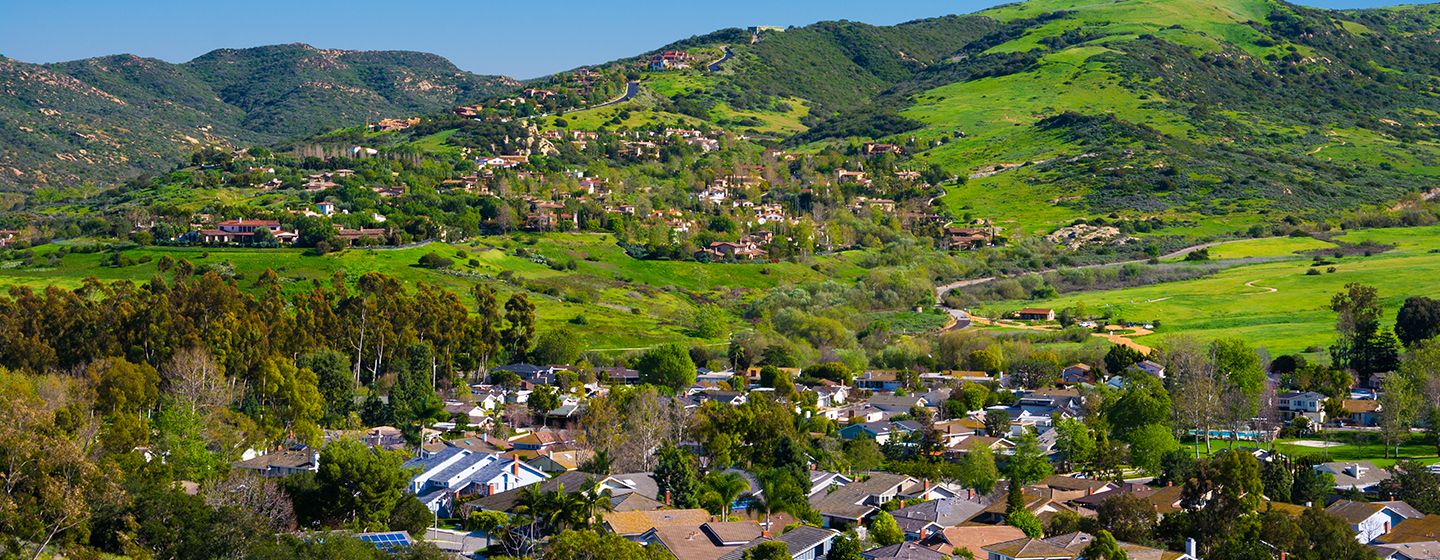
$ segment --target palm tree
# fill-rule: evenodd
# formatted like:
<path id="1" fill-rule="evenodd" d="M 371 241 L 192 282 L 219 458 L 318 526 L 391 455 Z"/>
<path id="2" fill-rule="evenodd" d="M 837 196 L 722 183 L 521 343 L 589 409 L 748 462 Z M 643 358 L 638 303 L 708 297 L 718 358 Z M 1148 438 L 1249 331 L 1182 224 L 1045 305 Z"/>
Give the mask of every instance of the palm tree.
<path id="1" fill-rule="evenodd" d="M 729 517 L 732 505 L 740 495 L 749 489 L 749 482 L 740 473 L 732 471 L 710 473 L 706 478 L 705 483 L 711 491 L 715 492 L 721 503 L 721 512 L 722 518 Z"/>
<path id="2" fill-rule="evenodd" d="M 586 512 L 585 525 L 599 525 L 601 521 L 600 515 L 604 512 L 614 511 L 613 494 L 611 490 L 602 486 L 599 482 L 591 480 L 591 487 L 578 494 L 578 501 L 581 506 L 581 510 Z"/>

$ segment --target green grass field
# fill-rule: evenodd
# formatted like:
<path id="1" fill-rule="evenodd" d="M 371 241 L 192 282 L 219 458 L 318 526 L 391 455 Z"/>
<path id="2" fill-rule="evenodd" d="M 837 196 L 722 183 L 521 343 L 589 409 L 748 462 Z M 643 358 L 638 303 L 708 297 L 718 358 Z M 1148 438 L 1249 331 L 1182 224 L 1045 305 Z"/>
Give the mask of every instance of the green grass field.
<path id="1" fill-rule="evenodd" d="M 1290 457 L 1313 456 L 1325 462 L 1368 461 L 1382 468 L 1387 468 L 1402 460 L 1414 460 L 1424 464 L 1440 463 L 1433 439 L 1421 434 L 1414 434 L 1399 447 L 1398 457 L 1387 457 L 1385 447 L 1377 434 L 1356 432 L 1331 432 L 1302 438 L 1279 439 L 1274 444 L 1274 449 Z M 1231 448 L 1229 440 L 1211 439 L 1211 451 L 1217 453 Z M 1202 457 L 1206 453 L 1203 441 L 1198 443 L 1186 442 L 1187 447 L 1192 450 L 1198 447 Z M 1254 449 L 1254 442 L 1242 441 L 1236 443 L 1236 448 Z M 1339 443 L 1341 445 L 1328 447 L 1316 447 L 1313 442 Z"/>
<path id="2" fill-rule="evenodd" d="M 317 257 L 296 249 L 150 247 L 127 250 L 123 254 L 136 262 L 148 257 L 150 261 L 122 268 L 101 267 L 102 253 L 70 253 L 50 267 L 48 256 L 62 246 L 50 244 L 36 249 L 35 265 L 23 268 L 18 260 L 0 261 L 0 288 L 27 286 L 39 289 L 49 285 L 76 288 L 89 276 L 108 281 L 125 280 L 143 282 L 160 273 L 157 262 L 164 256 L 232 272 L 241 286 L 249 288 L 266 268 L 275 270 L 289 293 L 309 290 L 312 280 L 326 283 L 339 270 L 352 280 L 369 271 L 393 275 L 412 288 L 419 281 L 439 285 L 461 294 L 467 302 L 470 286 L 479 283 L 494 285 L 505 297 L 527 286 L 536 290 L 530 293 L 543 329 L 569 326 L 593 351 L 645 347 L 672 341 L 719 344 L 725 339 L 706 340 L 689 337 L 690 316 L 696 301 L 712 301 L 729 307 L 768 287 L 827 278 L 856 278 L 865 271 L 849 262 L 852 254 L 818 259 L 822 272 L 795 263 L 735 264 L 636 260 L 625 255 L 612 236 L 600 234 L 550 234 L 487 238 L 483 242 L 461 245 L 431 244 L 421 247 L 391 250 L 348 250 Z M 451 272 L 415 267 L 418 257 L 432 251 L 456 261 Z M 570 326 L 567 322 L 583 314 L 588 324 Z M 544 258 L 516 256 L 517 247 Z M 563 270 L 569 260 L 575 261 L 575 270 Z M 549 263 L 562 264 L 562 271 L 553 269 Z"/>
<path id="3" fill-rule="evenodd" d="M 1388 321 L 1393 321 L 1394 314 L 1406 297 L 1420 295 L 1440 298 L 1440 285 L 1433 280 L 1440 275 L 1440 254 L 1430 251 L 1440 249 L 1440 226 L 1356 231 L 1338 238 L 1348 242 L 1366 240 L 1400 243 L 1395 250 L 1367 257 L 1359 256 L 1337 259 L 1332 273 L 1318 266 L 1319 275 L 1307 275 L 1311 260 L 1293 259 L 1233 267 L 1204 278 L 1118 290 L 1073 293 L 1047 300 L 1003 302 L 982 307 L 979 311 L 987 316 L 1029 306 L 1064 308 L 1082 303 L 1094 314 L 1109 313 L 1114 319 L 1158 323 L 1155 334 L 1136 339 L 1143 344 L 1154 345 L 1170 334 L 1188 334 L 1204 339 L 1239 337 L 1276 355 L 1326 347 L 1334 340 L 1334 313 L 1327 308 L 1331 297 L 1351 281 L 1375 286 L 1383 299 Z M 1296 250 L 1323 247 L 1323 241 L 1289 238 L 1276 240 L 1254 240 L 1212 248 L 1212 254 L 1228 258 L 1287 255 Z"/>

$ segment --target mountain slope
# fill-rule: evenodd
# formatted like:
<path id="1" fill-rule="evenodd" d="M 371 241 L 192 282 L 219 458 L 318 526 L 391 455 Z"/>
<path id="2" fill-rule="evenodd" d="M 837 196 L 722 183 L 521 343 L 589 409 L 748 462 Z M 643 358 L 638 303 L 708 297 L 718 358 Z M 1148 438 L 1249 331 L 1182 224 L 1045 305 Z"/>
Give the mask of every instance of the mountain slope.
<path id="1" fill-rule="evenodd" d="M 516 84 L 507 78 L 472 75 L 435 55 L 400 51 L 358 52 L 316 49 L 303 44 L 215 51 L 184 64 L 120 55 L 38 66 L 0 57 L 0 145 L 0 188 L 15 190 L 88 181 L 112 184 L 139 173 L 167 169 L 198 145 L 212 143 L 246 144 L 281 140 L 382 118 L 442 112 L 458 104 L 512 89 Z"/>

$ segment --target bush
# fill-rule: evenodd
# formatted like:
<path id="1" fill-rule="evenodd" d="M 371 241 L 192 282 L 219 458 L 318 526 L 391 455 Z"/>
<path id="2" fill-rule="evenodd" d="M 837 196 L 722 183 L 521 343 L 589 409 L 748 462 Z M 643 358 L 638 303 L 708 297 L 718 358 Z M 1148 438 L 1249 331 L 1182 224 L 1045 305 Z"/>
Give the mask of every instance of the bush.
<path id="1" fill-rule="evenodd" d="M 425 268 L 438 269 L 447 269 L 453 266 L 453 261 L 434 252 L 430 252 L 419 258 L 418 265 Z"/>

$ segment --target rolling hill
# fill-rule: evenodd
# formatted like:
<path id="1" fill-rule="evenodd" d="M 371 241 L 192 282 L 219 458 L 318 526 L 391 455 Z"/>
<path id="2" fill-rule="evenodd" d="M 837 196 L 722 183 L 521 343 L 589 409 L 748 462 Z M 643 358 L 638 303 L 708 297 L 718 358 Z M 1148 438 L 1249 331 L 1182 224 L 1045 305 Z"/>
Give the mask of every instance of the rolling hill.
<path id="1" fill-rule="evenodd" d="M 0 143 L 8 148 L 0 153 L 0 188 L 12 190 L 41 186 L 59 187 L 78 182 L 116 183 L 136 174 L 168 168 L 198 145 L 216 142 L 240 145 L 273 142 L 382 118 L 444 111 L 458 103 L 487 97 L 518 85 L 507 78 L 469 74 L 437 55 L 398 51 L 360 52 L 320 49 L 300 44 L 214 51 L 181 65 L 126 54 L 38 66 L 0 57 Z"/>

